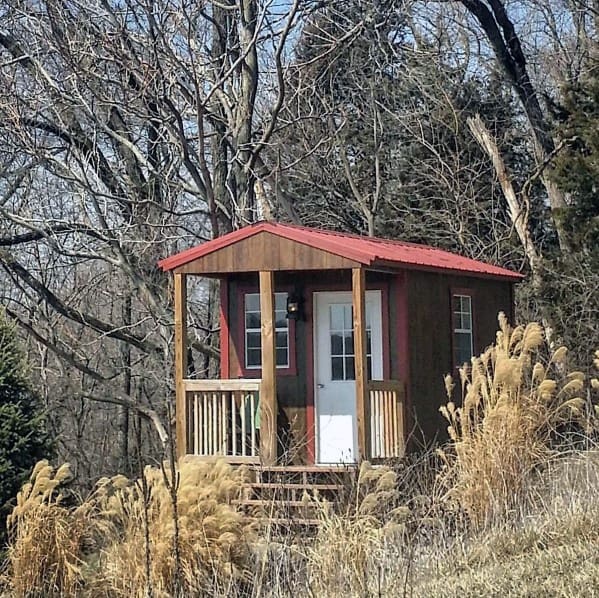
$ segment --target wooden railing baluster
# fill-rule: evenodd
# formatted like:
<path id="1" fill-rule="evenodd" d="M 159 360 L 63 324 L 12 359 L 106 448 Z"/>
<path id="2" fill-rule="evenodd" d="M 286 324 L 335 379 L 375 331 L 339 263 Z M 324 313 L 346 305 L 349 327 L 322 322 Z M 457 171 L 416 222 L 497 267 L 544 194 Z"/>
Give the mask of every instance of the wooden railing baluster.
<path id="1" fill-rule="evenodd" d="M 371 417 L 370 425 L 371 433 L 370 453 L 369 457 L 376 459 L 402 457 L 405 449 L 404 442 L 403 415 L 404 395 L 403 383 L 395 380 L 375 380 L 368 383 Z"/>
<path id="2" fill-rule="evenodd" d="M 259 444 L 256 426 L 258 417 L 260 384 L 260 380 L 237 380 L 184 380 L 188 408 L 187 413 L 188 421 L 187 428 L 191 437 L 187 446 L 192 454 L 204 457 L 220 455 L 230 459 L 241 461 L 259 461 Z"/>

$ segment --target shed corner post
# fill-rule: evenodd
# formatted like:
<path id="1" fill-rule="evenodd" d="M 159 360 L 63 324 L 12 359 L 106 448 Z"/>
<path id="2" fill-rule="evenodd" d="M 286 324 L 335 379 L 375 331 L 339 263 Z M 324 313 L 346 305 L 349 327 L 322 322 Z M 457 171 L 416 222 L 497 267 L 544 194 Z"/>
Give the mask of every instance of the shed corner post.
<path id="1" fill-rule="evenodd" d="M 356 406 L 359 460 L 370 458 L 370 422 L 368 385 L 367 358 L 366 317 L 365 282 L 365 269 L 361 268 L 352 268 L 352 292 L 354 339 L 354 364 L 355 372 Z"/>
<path id="2" fill-rule="evenodd" d="M 176 402 L 175 408 L 176 428 L 176 456 L 180 459 L 187 454 L 187 406 L 185 386 L 184 381 L 188 367 L 187 364 L 187 274 L 174 272 L 174 323 L 175 349 L 174 353 L 175 367 L 175 380 Z"/>
<path id="3" fill-rule="evenodd" d="M 275 465 L 277 461 L 277 415 L 278 411 L 277 398 L 276 363 L 275 307 L 274 282 L 274 273 L 270 271 L 260 271 L 259 275 L 260 291 L 261 329 L 261 370 L 260 403 L 261 416 L 260 421 L 260 452 L 261 460 L 264 465 Z"/>

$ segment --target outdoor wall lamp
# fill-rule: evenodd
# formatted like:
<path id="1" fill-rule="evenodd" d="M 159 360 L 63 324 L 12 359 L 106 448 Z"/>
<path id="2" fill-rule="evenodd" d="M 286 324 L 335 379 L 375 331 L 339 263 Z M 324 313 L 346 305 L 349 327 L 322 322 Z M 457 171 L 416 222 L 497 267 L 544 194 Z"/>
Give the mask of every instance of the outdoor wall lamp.
<path id="1" fill-rule="evenodd" d="M 303 320 L 303 305 L 304 301 L 302 297 L 300 292 L 297 290 L 293 292 L 288 294 L 286 307 L 287 309 L 286 318 L 292 320 Z"/>

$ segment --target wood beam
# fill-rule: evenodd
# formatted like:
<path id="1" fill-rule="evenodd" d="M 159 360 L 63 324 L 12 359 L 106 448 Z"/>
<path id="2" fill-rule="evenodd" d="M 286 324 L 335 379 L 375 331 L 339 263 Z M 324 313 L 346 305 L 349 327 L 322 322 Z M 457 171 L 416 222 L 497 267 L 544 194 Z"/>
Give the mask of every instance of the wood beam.
<path id="1" fill-rule="evenodd" d="M 188 366 L 187 361 L 187 276 L 184 274 L 174 273 L 174 313 L 175 335 L 175 378 L 176 400 L 176 453 L 178 458 L 184 457 L 187 453 L 187 410 L 186 391 L 184 383 L 187 373 Z"/>
<path id="2" fill-rule="evenodd" d="M 277 460 L 277 416 L 276 359 L 275 310 L 274 281 L 274 273 L 270 271 L 260 271 L 259 275 L 260 287 L 261 331 L 261 373 L 260 408 L 261 412 L 260 427 L 261 461 L 265 465 L 275 465 Z"/>
<path id="3" fill-rule="evenodd" d="M 360 460 L 369 458 L 370 450 L 369 397 L 368 388 L 366 319 L 365 272 L 363 268 L 353 268 L 352 273 L 352 291 L 354 338 L 354 354 L 357 426 L 358 434 L 358 455 Z"/>

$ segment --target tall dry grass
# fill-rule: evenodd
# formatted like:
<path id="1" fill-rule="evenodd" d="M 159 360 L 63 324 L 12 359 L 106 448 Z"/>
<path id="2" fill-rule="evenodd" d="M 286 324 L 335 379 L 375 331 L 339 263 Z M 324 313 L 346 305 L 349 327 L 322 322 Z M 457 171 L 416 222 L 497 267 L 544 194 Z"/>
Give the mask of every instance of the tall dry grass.
<path id="1" fill-rule="evenodd" d="M 490 521 L 497 514 L 515 508 L 521 500 L 521 492 L 534 469 L 548 462 L 553 453 L 552 445 L 560 429 L 576 428 L 583 433 L 590 433 L 595 425 L 595 416 L 589 401 L 591 389 L 598 385 L 595 379 L 588 386 L 584 372 L 568 369 L 566 346 L 551 350 L 541 326 L 536 323 L 511 328 L 504 315 L 500 314 L 496 342 L 479 357 L 472 358 L 471 365 L 460 369 L 463 399 L 461 408 L 452 402 L 453 380 L 448 376 L 445 383 L 450 401 L 440 410 L 449 423 L 448 429 L 452 444 L 441 452 L 446 461 L 443 481 L 451 498 L 478 524 Z"/>
<path id="2" fill-rule="evenodd" d="M 144 472 L 147 492 L 144 496 L 141 480 L 131 481 L 122 476 L 101 480 L 95 498 L 99 511 L 99 517 L 111 526 L 110 534 L 105 538 L 95 583 L 99 587 L 110 587 L 114 596 L 144 596 L 150 588 L 153 596 L 198 595 L 213 591 L 215 583 L 222 587 L 232 586 L 247 577 L 251 556 L 250 547 L 254 534 L 251 523 L 232 503 L 240 497 L 245 474 L 242 469 L 234 469 L 223 460 L 198 464 L 181 463 L 178 474 L 177 501 L 178 520 L 177 535 L 180 570 L 176 570 L 175 553 L 175 521 L 173 505 L 167 481 L 171 477 L 157 468 L 147 467 Z M 147 578 L 147 560 L 151 578 Z"/>
<path id="3" fill-rule="evenodd" d="M 183 462 L 178 468 L 176 494 L 178 518 L 174 517 L 174 507 L 168 483 L 170 475 L 158 468 L 146 467 L 143 480 L 130 480 L 120 475 L 100 480 L 93 494 L 75 506 L 66 505 L 59 488 L 70 476 L 68 464 L 55 471 L 46 460 L 35 466 L 30 482 L 22 488 L 9 521 L 8 566 L 3 581 L 11 596 L 145 596 L 205 595 L 235 587 L 241 587 L 249 576 L 252 560 L 251 546 L 254 536 L 252 523 L 232 504 L 241 494 L 245 472 L 220 461 L 199 464 Z"/>
<path id="4" fill-rule="evenodd" d="M 96 527 L 93 515 L 93 507 L 88 502 L 71 509 L 66 506 L 59 487 L 71 476 L 68 463 L 55 470 L 47 461 L 40 461 L 35 467 L 28 482 L 18 494 L 16 504 L 7 522 L 9 541 L 7 556 L 10 585 L 13 595 L 18 598 L 28 596 L 75 596 L 84 585 L 85 573 L 84 550 L 93 543 Z"/>
<path id="5" fill-rule="evenodd" d="M 501 316 L 497 342 L 461 372 L 463 403 L 459 407 L 450 402 L 442 410 L 449 423 L 451 439 L 439 462 L 427 455 L 385 468 L 363 463 L 338 505 L 314 497 L 319 523 L 313 535 L 256 526 L 237 509 L 246 473 L 223 462 L 179 464 L 175 477 L 157 468 L 146 468 L 142 478 L 133 481 L 120 476 L 102 479 L 90 497 L 74 506 L 61 496 L 61 484 L 69 478 L 68 465 L 56 471 L 43 461 L 21 491 L 9 522 L 11 543 L 5 580 L 10 596 L 249 596 L 279 597 L 286 596 L 454 596 L 513 595 L 548 596 L 592 595 L 599 582 L 599 561 L 595 555 L 599 536 L 599 450 L 591 444 L 596 425 L 591 403 L 599 389 L 599 381 L 569 367 L 566 348 L 551 349 L 539 325 L 511 328 Z M 574 427 L 586 437 L 588 450 L 556 451 L 556 435 Z M 599 351 L 594 362 L 599 372 Z"/>
<path id="6" fill-rule="evenodd" d="M 343 504 L 333 506 L 323 502 L 318 512 L 320 523 L 316 537 L 307 547 L 305 553 L 307 562 L 306 571 L 310 591 L 316 596 L 374 595 L 390 582 L 383 572 L 386 553 L 402 545 L 402 538 L 407 535 L 411 510 L 400 502 L 396 472 L 388 467 L 372 467 L 369 462 L 362 462 L 354 481 L 347 490 Z M 395 562 L 401 561 L 400 553 L 395 551 Z M 380 573 L 373 576 L 372 571 Z"/>

